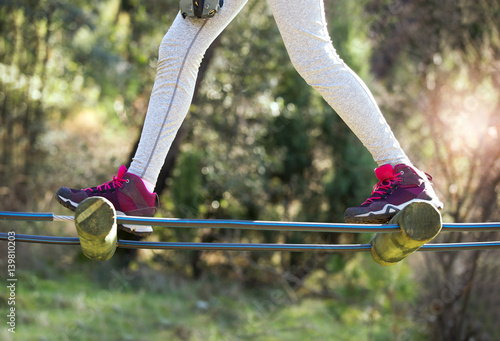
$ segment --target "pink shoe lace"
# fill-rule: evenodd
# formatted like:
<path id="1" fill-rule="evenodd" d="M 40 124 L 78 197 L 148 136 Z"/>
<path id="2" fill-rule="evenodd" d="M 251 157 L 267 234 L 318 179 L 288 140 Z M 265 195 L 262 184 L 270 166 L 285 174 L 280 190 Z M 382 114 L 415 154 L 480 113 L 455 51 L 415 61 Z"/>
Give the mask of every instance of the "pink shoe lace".
<path id="1" fill-rule="evenodd" d="M 128 181 L 129 180 L 123 179 L 123 175 L 127 172 L 127 169 L 123 164 L 120 168 L 116 177 L 114 175 L 112 180 L 95 187 L 83 189 L 85 191 L 89 190 L 93 193 L 95 188 L 98 191 L 109 190 L 112 188 L 121 188 L 123 185 L 123 183 Z"/>
<path id="2" fill-rule="evenodd" d="M 401 176 L 400 178 L 400 173 L 396 174 L 395 174 L 391 177 L 384 179 L 380 181 L 373 187 L 372 194 L 362 205 L 369 204 L 370 204 L 375 200 L 382 199 L 385 194 L 392 188 L 394 184 L 402 181 Z"/>

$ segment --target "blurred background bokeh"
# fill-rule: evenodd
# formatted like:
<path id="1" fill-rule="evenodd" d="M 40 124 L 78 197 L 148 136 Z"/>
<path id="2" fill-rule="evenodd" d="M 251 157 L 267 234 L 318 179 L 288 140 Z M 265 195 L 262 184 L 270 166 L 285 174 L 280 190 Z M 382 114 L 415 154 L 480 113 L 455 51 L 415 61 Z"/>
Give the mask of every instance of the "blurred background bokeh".
<path id="1" fill-rule="evenodd" d="M 111 261 L 100 263 L 84 258 L 78 247 L 16 243 L 17 294 L 16 334 L 8 333 L 6 322 L 0 331 L 1 340 L 499 340 L 500 301 L 499 250 L 415 254 L 396 266 L 383 267 L 374 263 L 368 253 L 349 254 L 248 252 L 118 251 Z M 162 202 L 157 216 L 186 218 L 342 222 L 345 208 L 362 203 L 376 181 L 372 157 L 323 99 L 304 82 L 291 65 L 266 0 L 252 0 L 205 54 L 192 107 L 166 160 L 156 189 Z M 59 186 L 81 188 L 111 180 L 121 164 L 129 165 L 140 135 L 155 74 L 159 43 L 178 11 L 178 0 L 0 0 L 0 210 L 70 214 L 52 198 Z M 325 0 L 325 6 L 333 43 L 343 60 L 366 81 L 404 149 L 417 166 L 431 174 L 438 194 L 444 203 L 444 222 L 499 222 L 500 154 L 500 6 L 499 0 L 472 1 L 400 0 Z M 367 243 L 370 235 L 156 228 L 149 241 L 305 243 Z M 65 223 L 17 222 L 0 220 L 0 232 L 76 236 L 75 228 Z M 499 240 L 498 233 L 441 233 L 438 241 Z M 0 279 L 7 276 L 7 247 L 0 242 Z M 0 290 L 0 306 L 7 315 L 7 288 Z"/>

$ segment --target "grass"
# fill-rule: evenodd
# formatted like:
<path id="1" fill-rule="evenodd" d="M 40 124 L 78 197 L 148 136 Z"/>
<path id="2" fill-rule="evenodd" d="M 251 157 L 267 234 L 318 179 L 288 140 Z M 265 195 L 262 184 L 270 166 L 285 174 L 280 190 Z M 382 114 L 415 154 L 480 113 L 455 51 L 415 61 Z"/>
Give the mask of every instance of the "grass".
<path id="1" fill-rule="evenodd" d="M 264 285 L 249 287 L 235 281 L 221 279 L 213 274 L 200 280 L 194 280 L 141 265 L 134 271 L 118 271 L 108 264 L 91 262 L 75 263 L 71 267 L 40 273 L 25 271 L 18 273 L 18 287 L 16 293 L 16 334 L 10 334 L 5 326 L 0 332 L 1 340 L 223 340 L 310 340 L 314 339 L 333 340 L 389 340 L 404 339 L 403 335 L 411 335 L 413 340 L 417 340 L 416 325 L 407 317 L 411 299 L 411 284 L 405 266 L 382 268 L 365 262 L 360 254 L 352 263 L 336 275 L 322 273 L 314 274 L 306 285 L 311 288 L 328 287 L 333 294 L 326 297 L 311 294 L 304 290 L 292 291 L 283 284 Z M 4 312 L 8 310 L 6 293 L 1 293 L 0 304 Z M 394 304 L 400 308 L 395 313 Z"/>

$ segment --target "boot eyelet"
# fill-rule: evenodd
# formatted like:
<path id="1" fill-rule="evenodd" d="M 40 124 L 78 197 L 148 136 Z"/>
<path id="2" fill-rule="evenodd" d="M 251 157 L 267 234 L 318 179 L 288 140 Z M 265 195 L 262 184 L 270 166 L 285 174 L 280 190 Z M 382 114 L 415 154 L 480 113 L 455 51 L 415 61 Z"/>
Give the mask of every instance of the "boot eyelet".
<path id="1" fill-rule="evenodd" d="M 126 183 L 129 183 L 130 181 L 130 179 L 128 179 L 127 178 Z"/>

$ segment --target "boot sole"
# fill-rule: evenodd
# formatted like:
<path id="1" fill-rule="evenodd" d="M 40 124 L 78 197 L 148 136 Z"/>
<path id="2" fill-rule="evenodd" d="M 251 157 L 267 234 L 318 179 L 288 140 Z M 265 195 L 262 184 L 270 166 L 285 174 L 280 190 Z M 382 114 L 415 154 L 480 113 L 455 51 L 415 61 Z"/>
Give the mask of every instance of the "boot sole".
<path id="1" fill-rule="evenodd" d="M 362 224 L 384 224 L 388 222 L 401 211 L 406 207 L 411 204 L 416 203 L 423 203 L 430 204 L 440 211 L 443 207 L 443 204 L 440 202 L 436 202 L 428 200 L 418 199 L 414 199 L 398 206 L 396 206 L 389 204 L 384 207 L 384 212 L 378 213 L 373 213 L 366 215 L 368 212 L 361 213 L 358 215 L 356 215 L 346 212 L 344 216 L 345 223 Z M 391 213 L 387 211 L 392 210 Z"/>
<path id="2" fill-rule="evenodd" d="M 118 228 L 119 228 L 125 232 L 142 237 L 145 237 L 151 235 L 153 231 L 137 231 L 135 226 L 139 227 L 139 226 L 140 225 L 129 225 L 117 224 Z M 78 209 L 74 207 L 68 199 L 68 201 L 56 194 L 55 197 L 58 202 L 63 206 L 68 209 L 74 212 Z M 148 226 L 140 226 L 142 229 Z M 150 225 L 149 227 L 152 229 Z"/>

